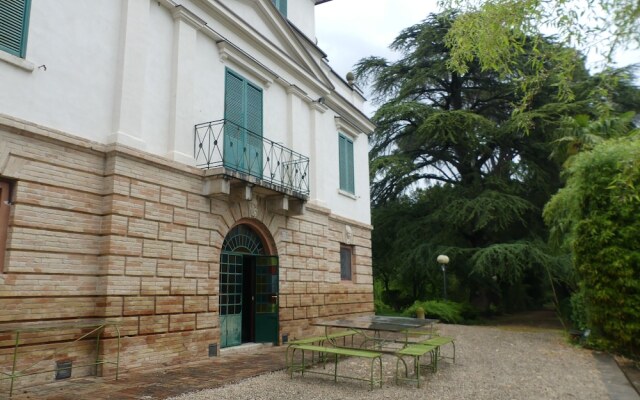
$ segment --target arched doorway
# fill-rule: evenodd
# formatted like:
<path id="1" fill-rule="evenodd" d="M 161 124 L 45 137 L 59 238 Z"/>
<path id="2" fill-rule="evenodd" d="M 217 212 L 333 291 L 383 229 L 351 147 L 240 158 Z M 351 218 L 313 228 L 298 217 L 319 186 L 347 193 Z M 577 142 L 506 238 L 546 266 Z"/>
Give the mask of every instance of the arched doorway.
<path id="1" fill-rule="evenodd" d="M 266 254 L 264 243 L 258 235 L 249 225 L 241 224 L 231 229 L 225 238 L 222 247 L 220 262 L 220 316 L 221 348 L 228 347 L 250 342 L 273 343 L 278 343 L 278 297 L 279 291 L 278 282 L 279 278 L 278 257 Z"/>

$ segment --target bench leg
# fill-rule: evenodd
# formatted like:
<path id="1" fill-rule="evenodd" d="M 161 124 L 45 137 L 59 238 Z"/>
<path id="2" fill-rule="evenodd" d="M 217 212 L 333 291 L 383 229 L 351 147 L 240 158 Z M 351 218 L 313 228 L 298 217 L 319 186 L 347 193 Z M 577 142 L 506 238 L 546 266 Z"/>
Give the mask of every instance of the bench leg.
<path id="1" fill-rule="evenodd" d="M 438 369 L 438 363 L 440 356 L 440 347 L 438 347 L 434 350 L 434 354 L 432 357 L 434 365 L 433 366 L 433 372 L 436 373 Z"/>
<path id="2" fill-rule="evenodd" d="M 301 376 L 304 377 L 305 365 L 305 350 L 302 350 L 302 363 Z M 313 351 L 312 353 L 312 360 L 313 358 Z"/>
<path id="3" fill-rule="evenodd" d="M 453 347 L 453 362 L 455 365 L 456 351 L 455 347 L 455 343 L 453 340 L 451 343 Z"/>
<path id="4" fill-rule="evenodd" d="M 285 363 L 287 370 L 290 374 L 290 378 L 293 378 L 294 367 L 293 363 L 295 351 L 295 348 L 291 350 L 291 346 L 289 346 L 286 351 L 285 356 Z"/>
<path id="5" fill-rule="evenodd" d="M 429 352 L 430 356 L 430 363 L 428 364 L 422 364 L 423 367 L 428 367 L 431 371 L 433 373 L 437 372 L 437 363 L 438 357 L 435 349 L 434 351 Z"/>
<path id="6" fill-rule="evenodd" d="M 414 360 L 415 365 L 416 379 L 417 383 L 417 387 L 420 388 L 420 356 L 416 356 Z"/>
<path id="7" fill-rule="evenodd" d="M 396 378 L 395 380 L 397 385 L 399 383 L 398 374 L 399 364 L 402 360 L 403 366 L 404 364 L 405 375 L 404 379 L 408 378 L 408 367 L 403 357 L 398 355 L 397 357 L 396 370 Z"/>
<path id="8" fill-rule="evenodd" d="M 382 363 L 381 356 L 377 357 L 377 358 L 379 366 L 379 380 L 380 388 L 382 388 L 382 382 Z M 372 362 L 372 371 L 373 369 L 373 365 L 375 361 L 375 358 Z M 373 382 L 372 380 L 371 390 L 373 390 Z M 372 378 L 373 376 L 373 370 L 372 372 Z"/>
<path id="9" fill-rule="evenodd" d="M 289 372 L 291 379 L 293 376 L 293 354 L 292 354 L 290 359 L 290 355 L 291 346 L 288 346 L 285 353 L 285 364 L 287 372 Z M 291 353 L 295 351 L 294 349 Z"/>
<path id="10" fill-rule="evenodd" d="M 285 354 L 286 358 L 285 364 L 286 368 L 289 373 L 291 378 L 293 378 L 293 373 L 299 371 L 304 375 L 304 371 L 306 366 L 305 363 L 305 352 L 306 351 L 302 350 L 301 360 L 301 364 L 298 365 L 294 364 L 295 355 L 297 348 L 293 347 L 291 352 L 289 352 L 290 348 L 288 348 Z M 289 356 L 290 353 L 290 358 Z"/>
<path id="11" fill-rule="evenodd" d="M 441 351 L 442 345 L 438 346 L 437 349 L 437 353 L 438 359 L 443 359 L 447 358 L 448 359 L 452 359 L 452 363 L 454 363 L 455 365 L 456 353 L 455 343 L 454 341 L 450 341 L 452 342 L 447 343 L 452 345 L 452 350 L 453 354 L 451 357 L 447 356 L 443 356 Z"/>

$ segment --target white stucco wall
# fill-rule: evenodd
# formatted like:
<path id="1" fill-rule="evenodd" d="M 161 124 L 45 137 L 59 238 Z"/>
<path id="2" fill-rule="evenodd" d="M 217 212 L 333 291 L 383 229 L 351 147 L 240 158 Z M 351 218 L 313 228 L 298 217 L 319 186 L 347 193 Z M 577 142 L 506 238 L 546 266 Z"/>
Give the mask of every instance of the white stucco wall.
<path id="1" fill-rule="evenodd" d="M 319 105 L 318 98 L 330 96 L 334 89 L 345 99 L 361 107 L 362 98 L 330 74 L 321 75 L 322 59 L 313 60 L 284 21 L 276 18 L 263 0 L 238 0 L 221 2 L 216 0 L 174 1 L 185 6 L 179 11 L 165 0 L 158 1 L 128 0 L 94 0 L 85 3 L 74 0 L 34 1 L 32 5 L 26 59 L 22 60 L 0 57 L 0 113 L 56 129 L 102 143 L 117 142 L 192 165 L 194 125 L 224 118 L 224 94 L 225 68 L 230 68 L 263 89 L 263 136 L 312 158 L 316 168 L 310 200 L 331 209 L 333 213 L 364 223 L 370 223 L 367 151 L 367 137 L 360 132 L 354 139 L 355 197 L 339 194 L 338 135 L 335 109 Z M 313 0 L 289 1 L 289 18 L 309 37 L 314 37 Z M 221 55 L 219 42 L 231 43 L 226 54 Z M 30 71 L 24 68 L 25 61 L 35 67 Z M 258 36 L 251 29 L 264 31 Z M 237 26 L 249 21 L 249 26 Z"/>
<path id="2" fill-rule="evenodd" d="M 111 131 L 113 110 L 114 82 L 116 74 L 121 9 L 119 1 L 103 1 L 81 2 L 73 0 L 61 0 L 53 2 L 43 1 L 32 3 L 27 48 L 25 60 L 35 68 L 30 72 L 11 63 L 0 61 L 0 112 L 12 116 L 40 124 L 85 138 L 103 142 Z"/>
<path id="3" fill-rule="evenodd" d="M 316 38 L 315 33 L 315 18 L 314 16 L 315 0 L 288 0 L 288 7 L 287 18 L 306 36 L 314 42 Z"/>
<path id="4" fill-rule="evenodd" d="M 147 146 L 146 150 L 152 153 L 162 155 L 166 153 L 171 134 L 169 120 L 171 101 L 171 80 L 173 48 L 173 29 L 174 21 L 169 11 L 165 8 L 151 2 L 149 20 L 149 31 L 146 38 L 148 51 L 144 75 L 144 91 L 141 95 L 144 103 L 142 122 L 142 137 Z"/>

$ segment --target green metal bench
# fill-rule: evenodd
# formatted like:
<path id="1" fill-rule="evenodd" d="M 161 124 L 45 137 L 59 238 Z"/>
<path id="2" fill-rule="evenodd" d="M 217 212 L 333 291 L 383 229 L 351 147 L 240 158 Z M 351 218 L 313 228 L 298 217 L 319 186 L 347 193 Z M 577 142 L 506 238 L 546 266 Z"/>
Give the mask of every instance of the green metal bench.
<path id="1" fill-rule="evenodd" d="M 331 333 L 331 334 L 312 337 L 306 338 L 298 339 L 288 342 L 289 345 L 300 345 L 318 343 L 322 344 L 324 341 L 332 339 L 337 339 L 341 338 L 345 339 L 350 336 L 353 340 L 353 336 L 357 334 L 357 332 L 353 330 L 346 330 L 348 331 L 343 331 Z"/>
<path id="2" fill-rule="evenodd" d="M 431 361 L 429 365 L 434 373 L 437 369 L 437 352 L 438 346 L 433 345 L 413 344 L 415 345 L 410 345 L 396 352 L 397 359 L 396 370 L 396 385 L 400 379 L 401 380 L 416 382 L 419 389 L 420 385 L 420 369 L 421 365 L 420 358 L 428 354 L 430 354 Z M 409 356 L 414 358 L 414 373 L 413 377 L 409 377 L 407 364 L 404 360 L 403 356 Z M 405 372 L 404 377 L 399 377 L 398 371 L 400 362 L 404 363 Z"/>
<path id="3" fill-rule="evenodd" d="M 382 353 L 367 350 L 363 350 L 333 347 L 328 347 L 305 344 L 295 344 L 290 346 L 292 350 L 290 358 L 288 355 L 289 353 L 287 349 L 287 356 L 286 365 L 291 377 L 293 377 L 293 373 L 299 371 L 303 377 L 305 372 L 310 373 L 332 376 L 336 382 L 338 377 L 369 382 L 371 391 L 376 383 L 382 387 L 382 361 L 381 359 Z M 338 375 L 338 360 L 339 356 L 356 357 L 366 358 L 371 360 L 370 373 L 369 379 L 362 378 L 344 375 Z M 334 369 L 333 374 L 319 371 L 314 371 L 308 370 L 305 361 L 305 351 L 316 352 L 323 355 L 324 364 L 326 365 L 326 354 L 334 354 Z M 296 350 L 302 351 L 302 358 L 300 364 L 294 364 L 294 358 Z M 374 367 L 377 359 L 379 367 L 379 378 L 374 378 Z"/>
<path id="4" fill-rule="evenodd" d="M 316 343 L 323 347 L 325 341 L 328 340 L 338 339 L 343 338 L 343 345 L 346 345 L 346 338 L 351 336 L 351 343 L 353 346 L 353 336 L 358 332 L 351 330 L 344 331 L 336 332 L 326 335 L 298 339 L 288 342 L 287 352 L 286 358 L 288 358 L 289 349 L 295 345 L 308 345 Z M 314 360 L 312 353 L 312 364 Z"/>
<path id="5" fill-rule="evenodd" d="M 449 358 L 447 359 L 452 359 L 453 363 L 455 363 L 455 357 L 456 353 L 455 344 L 455 339 L 451 337 L 441 336 L 436 336 L 422 342 L 419 344 L 428 345 L 433 345 L 437 347 L 436 356 L 437 354 L 438 359 Z M 453 357 L 443 356 L 441 352 L 441 347 L 448 344 L 451 344 L 453 348 Z"/>

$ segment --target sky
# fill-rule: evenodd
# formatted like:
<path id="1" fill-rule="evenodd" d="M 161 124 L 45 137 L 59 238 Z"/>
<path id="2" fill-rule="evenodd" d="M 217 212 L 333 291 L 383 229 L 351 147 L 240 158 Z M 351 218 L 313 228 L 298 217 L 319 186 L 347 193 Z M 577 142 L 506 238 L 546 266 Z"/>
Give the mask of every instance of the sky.
<path id="1" fill-rule="evenodd" d="M 329 63 L 340 76 L 344 77 L 362 57 L 379 56 L 396 60 L 398 56 L 393 54 L 388 47 L 401 30 L 424 20 L 429 13 L 437 12 L 436 0 L 334 0 L 316 6 L 316 34 L 318 41 L 318 45 L 328 56 Z M 620 66 L 635 62 L 640 62 L 640 51 L 622 52 L 616 58 Z M 372 105 L 368 104 L 366 112 L 371 113 Z"/>
<path id="2" fill-rule="evenodd" d="M 346 73 L 353 70 L 353 66 L 362 58 L 370 56 L 380 56 L 390 59 L 398 59 L 388 47 L 401 30 L 424 20 L 429 13 L 437 11 L 436 0 L 334 0 L 316 6 L 316 34 L 318 41 L 318 45 L 328 56 L 329 64 L 340 76 L 345 77 Z M 365 108 L 366 114 L 372 114 L 373 107 L 369 102 Z M 368 98 L 372 97 L 365 93 Z"/>
<path id="3" fill-rule="evenodd" d="M 393 54 L 388 47 L 401 30 L 422 21 L 429 13 L 437 11 L 436 0 L 334 0 L 316 6 L 316 34 L 319 46 L 328 56 L 329 62 L 333 69 L 342 76 L 352 70 L 353 65 L 362 58 L 373 55 L 392 58 Z"/>

